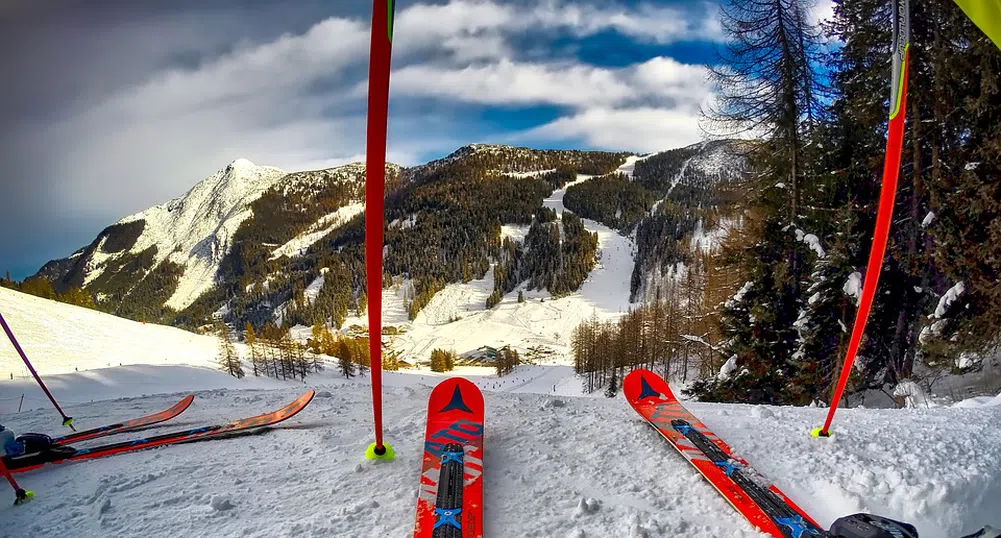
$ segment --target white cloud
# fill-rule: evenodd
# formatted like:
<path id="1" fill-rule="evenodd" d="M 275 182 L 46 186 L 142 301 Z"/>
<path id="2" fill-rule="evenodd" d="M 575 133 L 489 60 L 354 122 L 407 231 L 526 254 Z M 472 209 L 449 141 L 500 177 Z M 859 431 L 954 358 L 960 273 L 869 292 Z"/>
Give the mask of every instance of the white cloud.
<path id="1" fill-rule="evenodd" d="M 577 37 L 585 37 L 608 31 L 615 31 L 641 41 L 662 44 L 688 40 L 720 40 L 722 35 L 713 4 L 707 2 L 694 9 L 687 10 L 648 3 L 629 8 L 608 3 L 588 4 L 559 0 L 546 0 L 531 6 L 504 4 L 491 1 L 457 0 L 441 5 L 417 4 L 402 11 L 396 19 L 394 42 L 405 46 L 399 53 L 410 54 L 432 47 L 443 47 L 454 52 L 457 60 L 490 57 L 497 58 L 510 57 L 511 46 L 507 41 L 512 34 L 529 31 L 565 31 Z"/>
<path id="2" fill-rule="evenodd" d="M 402 94 L 457 99 L 468 102 L 492 105 L 557 105 L 575 109 L 572 114 L 525 133 L 527 137 L 546 137 L 584 140 L 594 146 L 612 149 L 665 150 L 696 142 L 702 137 L 698 122 L 700 107 L 711 98 L 705 67 L 680 63 L 667 57 L 655 57 L 643 63 L 616 69 L 576 64 L 519 63 L 504 59 L 491 64 L 452 68 L 440 66 L 416 65 L 403 68 L 392 74 L 393 91 Z"/>
<path id="3" fill-rule="evenodd" d="M 453 98 L 474 103 L 512 105 L 526 105 L 547 104 L 579 107 L 620 105 L 654 100 L 678 107 L 688 107 L 699 104 L 709 92 L 705 68 L 681 63 L 669 58 L 657 57 L 640 64 L 614 69 L 574 63 L 521 63 L 506 59 L 484 65 L 457 67 L 429 65 L 413 65 L 395 71 L 392 76 L 393 91 L 404 94 Z"/>
<path id="4" fill-rule="evenodd" d="M 580 37 L 605 31 L 612 30 L 640 40 L 662 44 L 695 39 L 717 40 L 721 36 L 715 29 L 719 27 L 711 22 L 716 17 L 711 3 L 703 3 L 700 9 L 688 11 L 672 6 L 665 6 L 648 3 L 639 5 L 633 10 L 628 10 L 620 6 L 604 4 L 596 5 L 551 1 L 540 4 L 528 17 L 529 24 L 535 23 L 543 27 L 567 27 Z M 692 12 L 704 12 L 701 17 L 692 17 Z"/>
<path id="5" fill-rule="evenodd" d="M 525 133 L 525 137 L 539 137 L 563 139 L 581 139 L 599 147 L 646 152 L 660 151 L 684 146 L 700 141 L 702 136 L 698 123 L 698 113 L 658 108 L 639 107 L 626 109 L 592 108 L 571 116 L 561 118 Z"/>
<path id="6" fill-rule="evenodd" d="M 234 100 L 271 98 L 276 94 L 297 89 L 323 76 L 333 74 L 354 63 L 364 61 L 369 38 L 367 26 L 358 21 L 330 18 L 315 25 L 302 35 L 285 35 L 272 42 L 258 45 L 244 45 L 231 53 L 209 62 L 195 70 L 174 69 L 156 74 L 143 84 L 112 97 L 106 104 L 133 119 L 147 118 L 151 116 L 169 116 L 179 112 L 198 110 L 206 106 L 229 106 Z"/>

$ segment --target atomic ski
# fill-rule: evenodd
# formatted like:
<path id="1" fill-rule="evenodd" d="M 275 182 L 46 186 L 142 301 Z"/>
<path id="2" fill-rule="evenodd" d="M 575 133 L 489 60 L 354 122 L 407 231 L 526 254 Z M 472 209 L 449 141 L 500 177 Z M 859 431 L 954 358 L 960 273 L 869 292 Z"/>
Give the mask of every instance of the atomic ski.
<path id="1" fill-rule="evenodd" d="M 647 370 L 639 369 L 628 373 L 623 382 L 623 392 L 630 405 L 684 456 L 720 493 L 732 506 L 760 530 L 776 538 L 807 538 L 813 536 L 829 536 L 823 529 L 774 485 L 762 486 L 768 482 L 742 459 L 734 456 L 729 447 L 680 404 L 665 381 L 657 375 Z"/>
<path id="2" fill-rule="evenodd" d="M 52 439 L 53 443 L 66 444 L 127 432 L 166 421 L 174 418 L 184 412 L 193 402 L 194 396 L 189 395 L 168 409 L 153 414 L 119 423 L 104 426 Z"/>
<path id="3" fill-rule="evenodd" d="M 429 399 L 425 442 L 415 523 L 414 538 L 483 538 L 482 505 L 484 401 L 481 392 L 474 384 L 462 378 L 450 378 L 438 384 L 433 390 Z"/>
<path id="4" fill-rule="evenodd" d="M 55 464 L 97 458 L 154 447 L 221 437 L 273 425 L 290 418 L 304 409 L 312 401 L 315 391 L 311 390 L 281 409 L 253 417 L 237 420 L 224 424 L 197 428 L 95 447 L 78 449 L 64 445 L 52 445 L 49 450 L 12 457 L 4 457 L 3 462 L 11 473 L 17 473 L 33 470 L 48 464 Z"/>

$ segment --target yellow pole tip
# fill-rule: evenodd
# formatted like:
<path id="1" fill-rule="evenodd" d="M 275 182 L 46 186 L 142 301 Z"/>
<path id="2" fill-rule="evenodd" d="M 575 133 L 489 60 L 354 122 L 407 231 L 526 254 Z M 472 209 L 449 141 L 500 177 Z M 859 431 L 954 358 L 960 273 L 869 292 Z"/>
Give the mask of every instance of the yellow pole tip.
<path id="1" fill-rule="evenodd" d="M 831 437 L 831 432 L 825 432 L 822 427 L 817 427 L 811 431 L 811 437 L 822 437 L 827 438 Z"/>
<path id="2" fill-rule="evenodd" d="M 395 453 L 393 449 L 389 444 L 383 443 L 383 451 L 380 455 L 376 450 L 376 443 L 372 443 L 365 451 L 365 458 L 371 460 L 376 460 L 391 461 L 395 459 Z"/>

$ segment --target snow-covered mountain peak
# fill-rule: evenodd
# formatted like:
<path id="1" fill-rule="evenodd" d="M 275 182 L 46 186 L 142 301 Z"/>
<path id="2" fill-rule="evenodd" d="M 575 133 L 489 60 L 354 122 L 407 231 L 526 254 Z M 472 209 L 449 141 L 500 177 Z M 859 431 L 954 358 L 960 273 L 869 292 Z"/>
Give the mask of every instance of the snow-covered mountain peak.
<path id="1" fill-rule="evenodd" d="M 246 159 L 236 159 L 224 168 L 207 177 L 181 197 L 124 218 L 118 224 L 143 221 L 142 232 L 128 251 L 117 256 L 96 252 L 84 281 L 91 282 L 102 274 L 107 259 L 124 255 L 141 253 L 155 246 L 154 263 L 158 264 L 168 259 L 184 268 L 176 291 L 166 305 L 181 310 L 213 286 L 220 261 L 229 250 L 231 239 L 242 222 L 253 215 L 249 205 L 286 176 L 286 172 L 278 167 L 259 166 Z"/>
<path id="2" fill-rule="evenodd" d="M 227 166 L 227 171 L 235 169 L 250 169 L 255 168 L 258 166 L 249 160 L 244 158 L 238 158 L 233 161 Z"/>

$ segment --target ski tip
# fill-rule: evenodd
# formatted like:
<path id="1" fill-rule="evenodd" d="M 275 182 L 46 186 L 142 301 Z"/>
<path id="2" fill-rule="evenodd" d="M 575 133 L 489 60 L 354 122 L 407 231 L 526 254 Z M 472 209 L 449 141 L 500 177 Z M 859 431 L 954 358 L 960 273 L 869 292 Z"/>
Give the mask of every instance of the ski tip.
<path id="1" fill-rule="evenodd" d="M 824 431 L 822 427 L 817 427 L 811 431 L 811 436 L 821 438 L 828 438 L 833 435 L 828 431 Z"/>
<path id="2" fill-rule="evenodd" d="M 395 459 L 395 452 L 389 444 L 383 443 L 383 449 L 381 454 L 377 452 L 377 443 L 371 443 L 365 452 L 365 458 L 371 460 L 391 461 Z"/>

